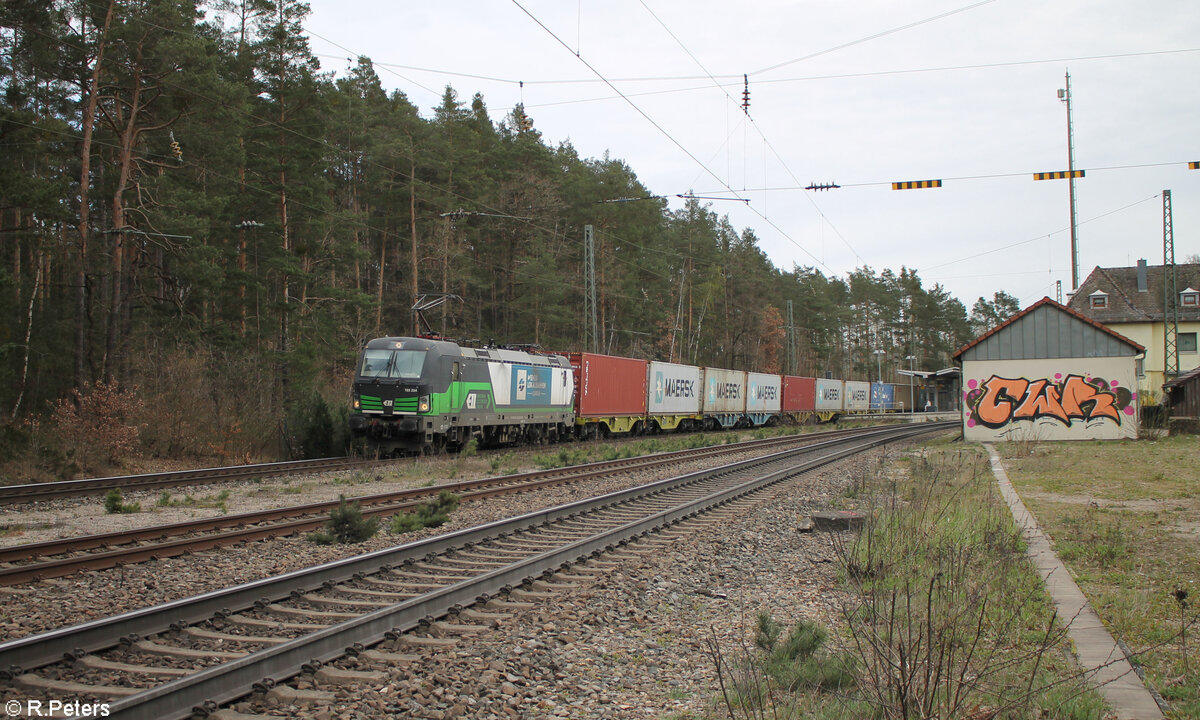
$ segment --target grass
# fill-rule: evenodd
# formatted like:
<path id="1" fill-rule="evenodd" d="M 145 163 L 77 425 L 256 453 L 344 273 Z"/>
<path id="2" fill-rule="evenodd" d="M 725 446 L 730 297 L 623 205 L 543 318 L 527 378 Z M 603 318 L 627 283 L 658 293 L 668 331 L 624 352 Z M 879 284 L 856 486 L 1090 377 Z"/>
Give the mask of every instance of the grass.
<path id="1" fill-rule="evenodd" d="M 1040 524 L 1053 539 L 1054 547 L 1112 634 L 1136 654 L 1135 661 L 1143 667 L 1148 683 L 1171 704 L 1173 718 L 1200 718 L 1200 660 L 1197 617 L 1200 595 L 1200 455 L 1196 437 L 1176 437 L 1153 440 L 1116 442 L 1042 443 L 1025 452 L 999 445 L 1009 477 Z"/>
<path id="2" fill-rule="evenodd" d="M 197 498 L 187 493 L 181 498 L 175 498 L 168 491 L 163 491 L 159 496 L 156 502 L 156 507 L 171 508 L 179 508 L 183 507 L 194 508 L 217 508 L 223 513 L 228 513 L 228 501 L 231 494 L 231 490 L 224 490 L 217 494 Z"/>
<path id="3" fill-rule="evenodd" d="M 829 535 L 848 599 L 836 631 L 801 623 L 787 631 L 760 615 L 753 648 L 740 663 L 716 660 L 724 675 L 712 717 L 747 718 L 982 718 L 1100 720 L 1106 711 L 1102 699 L 1085 685 L 1070 652 L 1069 641 L 1038 576 L 1024 555 L 1025 545 L 999 495 L 981 448 L 934 442 L 912 454 L 873 462 L 850 472 L 855 490 L 841 501 L 857 507 L 865 519 L 861 533 Z"/>

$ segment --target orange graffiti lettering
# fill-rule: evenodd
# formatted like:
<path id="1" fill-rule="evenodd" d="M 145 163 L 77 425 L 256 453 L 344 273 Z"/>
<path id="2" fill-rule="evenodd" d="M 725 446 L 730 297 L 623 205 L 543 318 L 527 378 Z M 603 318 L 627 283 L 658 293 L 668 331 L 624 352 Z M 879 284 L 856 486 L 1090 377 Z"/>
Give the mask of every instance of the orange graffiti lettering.
<path id="1" fill-rule="evenodd" d="M 1120 416 L 1115 393 L 1101 389 L 1077 375 L 1070 375 L 1060 385 L 1045 379 L 1004 378 L 993 375 L 980 386 L 983 392 L 974 404 L 973 415 L 977 421 L 991 428 L 998 428 L 1016 420 L 1056 419 L 1069 427 L 1073 419 L 1090 419 L 1106 418 L 1120 424 Z"/>
<path id="2" fill-rule="evenodd" d="M 1119 413 L 1115 405 L 1115 397 L 1112 393 L 1099 391 L 1079 376 L 1072 375 L 1068 377 L 1064 385 L 1062 395 L 1064 409 L 1068 417 L 1086 418 L 1091 417 L 1106 417 L 1120 423 Z"/>
<path id="3" fill-rule="evenodd" d="M 1057 390 L 1048 380 L 1042 379 L 1032 382 L 1024 400 L 1013 414 L 1013 419 L 1032 419 L 1044 416 L 1063 418 L 1067 416 L 1060 402 Z"/>
<path id="4" fill-rule="evenodd" d="M 1008 379 L 994 376 L 983 384 L 985 393 L 975 409 L 982 423 L 992 427 L 996 427 L 1007 423 L 1011 417 L 1015 405 L 1025 396 L 1030 381 L 1023 379 Z"/>

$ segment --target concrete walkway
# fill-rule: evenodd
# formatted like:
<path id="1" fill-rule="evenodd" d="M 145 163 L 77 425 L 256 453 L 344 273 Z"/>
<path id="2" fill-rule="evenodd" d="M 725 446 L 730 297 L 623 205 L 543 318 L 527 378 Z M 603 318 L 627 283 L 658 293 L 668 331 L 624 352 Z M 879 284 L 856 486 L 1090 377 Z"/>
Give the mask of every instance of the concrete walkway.
<path id="1" fill-rule="evenodd" d="M 1012 486 L 992 444 L 984 443 L 1001 491 L 1028 546 L 1027 553 L 1041 576 L 1063 622 L 1068 623 L 1068 635 L 1074 645 L 1075 653 L 1089 680 L 1112 706 L 1121 720 L 1150 720 L 1163 717 L 1161 710 L 1069 573 L 1052 549 L 1049 541 Z"/>

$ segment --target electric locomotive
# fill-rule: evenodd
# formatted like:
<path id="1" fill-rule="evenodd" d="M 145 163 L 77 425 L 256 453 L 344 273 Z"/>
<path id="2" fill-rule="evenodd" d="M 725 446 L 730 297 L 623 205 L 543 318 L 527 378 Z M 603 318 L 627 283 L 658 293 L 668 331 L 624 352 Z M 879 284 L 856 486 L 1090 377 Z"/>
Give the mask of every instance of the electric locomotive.
<path id="1" fill-rule="evenodd" d="M 408 337 L 384 337 L 369 341 L 359 357 L 352 389 L 350 427 L 352 437 L 365 439 L 369 451 L 382 455 L 433 454 L 446 450 L 457 451 L 473 439 L 485 447 L 514 443 L 540 443 L 568 437 L 573 425 L 574 377 L 567 357 L 501 348 L 468 348 L 449 341 Z"/>

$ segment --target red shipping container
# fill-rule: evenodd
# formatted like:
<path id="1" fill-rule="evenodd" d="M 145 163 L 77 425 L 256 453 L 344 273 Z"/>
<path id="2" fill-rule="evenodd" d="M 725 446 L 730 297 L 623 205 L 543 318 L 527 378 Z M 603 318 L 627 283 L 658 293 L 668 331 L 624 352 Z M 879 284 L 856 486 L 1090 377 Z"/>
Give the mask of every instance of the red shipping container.
<path id="1" fill-rule="evenodd" d="M 782 412 L 811 412 L 815 410 L 815 378 L 784 376 L 783 381 L 783 389 Z"/>
<path id="2" fill-rule="evenodd" d="M 645 415 L 647 399 L 647 361 L 590 353 L 568 353 L 568 358 L 575 374 L 576 395 L 575 408 L 578 417 L 636 416 Z"/>

